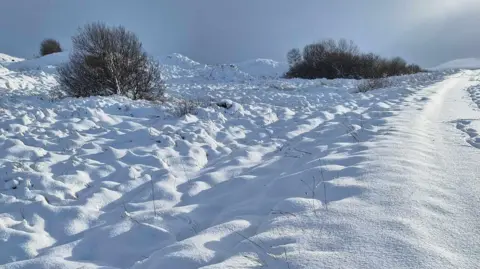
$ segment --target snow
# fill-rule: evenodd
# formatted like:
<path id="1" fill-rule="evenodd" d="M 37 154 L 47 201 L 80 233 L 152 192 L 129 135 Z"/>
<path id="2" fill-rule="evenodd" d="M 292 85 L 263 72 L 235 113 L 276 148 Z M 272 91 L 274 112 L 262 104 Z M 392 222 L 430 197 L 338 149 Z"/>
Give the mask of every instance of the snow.
<path id="1" fill-rule="evenodd" d="M 480 59 L 476 58 L 466 58 L 462 59 L 458 59 L 447 62 L 437 66 L 433 68 L 430 69 L 434 70 L 438 70 L 455 69 L 480 69 Z"/>
<path id="2" fill-rule="evenodd" d="M 169 55 L 160 60 L 160 63 L 166 65 L 170 65 L 185 69 L 190 69 L 203 66 L 201 64 L 183 55 L 176 53 Z"/>
<path id="3" fill-rule="evenodd" d="M 0 53 L 0 65 L 8 65 L 14 62 L 16 62 L 23 61 L 24 59 L 16 57 L 11 56 L 6 54 Z"/>
<path id="4" fill-rule="evenodd" d="M 283 76 L 288 69 L 288 64 L 265 59 L 257 59 L 234 64 L 217 64 L 207 65 L 196 62 L 181 54 L 176 53 L 159 59 L 159 63 L 162 65 L 166 79 L 172 79 L 179 78 L 184 82 L 186 78 L 190 78 L 190 83 L 201 81 L 220 80 L 226 82 L 240 82 L 255 81 L 259 79 L 277 79 Z"/>
<path id="5" fill-rule="evenodd" d="M 280 78 L 285 66 L 273 61 L 260 59 L 237 64 L 203 65 L 177 53 L 160 59 L 171 102 L 163 104 L 129 100 L 121 96 L 55 99 L 49 94 L 56 84 L 55 66 L 67 60 L 65 53 L 0 67 L 0 238 L 0 269 L 27 268 L 124 268 L 141 269 L 174 268 L 420 268 L 475 268 L 480 262 L 480 236 L 478 230 L 480 186 L 478 182 L 480 154 L 480 71 L 442 71 L 392 78 L 393 87 L 355 94 L 357 80 L 288 80 Z M 180 115 L 178 108 L 184 98 L 198 105 L 193 114 Z"/>
<path id="6" fill-rule="evenodd" d="M 239 69 L 244 72 L 252 75 L 256 77 L 277 78 L 283 76 L 287 72 L 289 67 L 287 63 L 279 62 L 274 61 L 269 59 L 256 59 L 235 64 Z"/>
<path id="7" fill-rule="evenodd" d="M 50 72 L 55 73 L 56 66 L 58 66 L 68 61 L 68 52 L 59 52 L 61 53 L 56 53 L 32 59 L 15 62 L 8 65 L 8 69 L 15 71 L 41 70 L 45 72 Z"/>

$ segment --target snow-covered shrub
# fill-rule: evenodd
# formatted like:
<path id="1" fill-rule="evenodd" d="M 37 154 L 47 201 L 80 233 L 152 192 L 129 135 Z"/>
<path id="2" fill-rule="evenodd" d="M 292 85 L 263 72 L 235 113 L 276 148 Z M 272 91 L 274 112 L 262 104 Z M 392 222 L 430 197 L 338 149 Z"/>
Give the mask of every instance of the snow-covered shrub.
<path id="1" fill-rule="evenodd" d="M 359 83 L 357 87 L 357 92 L 362 92 L 362 93 L 377 89 L 391 87 L 393 84 L 391 80 L 387 78 L 379 78 L 375 79 L 370 79 L 364 80 L 360 82 Z"/>
<path id="2" fill-rule="evenodd" d="M 291 61 L 294 53 L 291 51 L 286 55 L 291 63 L 290 70 L 286 73 L 285 77 L 290 78 L 301 78 L 308 79 L 325 78 L 329 79 L 342 78 L 360 79 L 371 78 L 381 78 L 387 76 L 393 76 L 417 73 L 423 71 L 418 65 L 408 65 L 406 61 L 399 57 L 391 59 L 386 59 L 371 53 L 361 53 L 358 47 L 353 41 L 349 41 L 342 39 L 338 41 L 331 39 L 308 45 L 304 48 L 301 60 L 296 62 Z M 295 58 L 298 58 L 298 54 Z"/>
<path id="3" fill-rule="evenodd" d="M 40 55 L 43 56 L 55 53 L 62 52 L 62 49 L 60 44 L 57 40 L 53 39 L 46 39 L 44 40 L 43 40 L 40 46 Z"/>
<path id="4" fill-rule="evenodd" d="M 410 71 L 410 73 L 417 73 L 426 72 L 426 70 L 423 70 L 419 65 L 413 64 L 408 65 L 407 67 Z"/>
<path id="5" fill-rule="evenodd" d="M 157 99 L 163 96 L 165 89 L 165 84 L 161 78 L 160 69 L 158 63 L 149 58 L 137 36 L 123 27 L 109 27 L 102 23 L 93 23 L 85 26 L 77 35 L 72 38 L 73 49 L 69 62 L 58 69 L 60 87 L 70 96 L 76 97 L 119 95 L 123 95 L 133 99 Z"/>
<path id="6" fill-rule="evenodd" d="M 199 108 L 204 108 L 209 106 L 212 104 L 212 100 L 208 99 L 181 99 L 173 102 L 175 105 L 174 115 L 178 117 L 182 117 L 186 115 L 196 115 Z"/>
<path id="7" fill-rule="evenodd" d="M 175 115 L 178 117 L 182 117 L 186 115 L 192 115 L 196 114 L 197 108 L 198 110 L 199 105 L 197 102 L 190 100 L 182 100 L 178 102 L 178 103 L 175 110 Z"/>

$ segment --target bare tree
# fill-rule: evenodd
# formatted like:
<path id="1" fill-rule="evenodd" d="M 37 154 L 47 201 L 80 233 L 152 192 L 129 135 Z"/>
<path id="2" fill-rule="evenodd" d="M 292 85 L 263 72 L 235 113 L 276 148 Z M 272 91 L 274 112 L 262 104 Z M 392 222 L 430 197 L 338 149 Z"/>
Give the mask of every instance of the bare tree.
<path id="1" fill-rule="evenodd" d="M 336 44 L 335 48 L 338 52 L 348 54 L 354 55 L 358 55 L 360 53 L 360 49 L 359 48 L 352 40 L 340 39 Z"/>
<path id="2" fill-rule="evenodd" d="M 317 65 L 324 60 L 327 50 L 324 44 L 320 43 L 316 43 L 305 46 L 303 52 L 303 58 L 304 60 L 308 65 L 315 66 Z"/>
<path id="3" fill-rule="evenodd" d="M 302 57 L 299 49 L 297 48 L 293 48 L 295 49 L 291 49 L 287 54 L 287 60 L 289 65 L 292 66 L 297 64 L 302 61 Z"/>
<path id="4" fill-rule="evenodd" d="M 62 49 L 60 44 L 57 40 L 53 39 L 46 39 L 44 40 L 43 40 L 40 46 L 40 55 L 43 56 L 54 53 L 62 52 Z"/>
<path id="5" fill-rule="evenodd" d="M 136 35 L 121 26 L 115 27 L 109 27 L 102 23 L 92 23 L 79 30 L 78 34 L 72 38 L 73 46 L 73 51 L 70 57 L 70 62 L 58 69 L 60 77 L 60 86 L 68 95 L 76 97 L 83 97 L 95 95 L 106 96 L 115 94 L 128 96 L 133 99 L 155 99 L 164 95 L 165 87 L 160 74 L 160 70 L 157 63 L 148 57 Z"/>
<path id="6" fill-rule="evenodd" d="M 396 75 L 407 74 L 408 72 L 407 63 L 403 58 L 399 57 L 396 57 L 390 60 L 389 69 L 389 75 Z"/>

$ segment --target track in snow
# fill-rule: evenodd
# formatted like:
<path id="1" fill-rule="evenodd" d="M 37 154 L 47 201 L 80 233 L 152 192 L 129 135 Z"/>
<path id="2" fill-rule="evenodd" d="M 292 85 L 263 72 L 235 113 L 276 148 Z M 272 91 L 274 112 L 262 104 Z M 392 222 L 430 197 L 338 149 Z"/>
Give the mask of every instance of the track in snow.
<path id="1" fill-rule="evenodd" d="M 369 151 L 370 165 L 364 177 L 369 186 L 369 191 L 362 199 L 370 210 L 350 213 L 359 217 L 364 224 L 360 227 L 365 235 L 364 245 L 363 249 L 354 249 L 354 260 L 362 264 L 362 268 L 477 268 L 480 261 L 480 152 L 470 141 L 478 132 L 466 126 L 480 120 L 480 112 L 471 99 L 466 89 L 478 88 L 479 71 L 466 71 L 426 89 L 411 97 L 411 100 L 422 100 L 422 102 L 412 102 L 398 117 L 390 118 L 388 125 L 395 126 L 395 131 L 383 139 Z"/>

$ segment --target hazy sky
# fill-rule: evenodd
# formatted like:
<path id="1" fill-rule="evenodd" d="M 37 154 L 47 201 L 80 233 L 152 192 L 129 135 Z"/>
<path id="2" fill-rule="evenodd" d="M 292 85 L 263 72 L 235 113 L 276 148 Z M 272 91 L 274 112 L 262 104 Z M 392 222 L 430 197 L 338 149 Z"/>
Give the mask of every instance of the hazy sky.
<path id="1" fill-rule="evenodd" d="M 88 22 L 101 21 L 114 25 L 120 24 L 137 33 L 148 51 L 156 56 L 177 52 L 184 54 L 195 60 L 206 63 L 224 63 L 256 58 L 270 58 L 282 61 L 288 49 L 295 47 L 301 48 L 306 44 L 328 37 L 353 39 L 364 51 L 380 53 L 385 56 L 398 55 L 427 67 L 455 58 L 480 57 L 480 0 L 156 0 L 0 0 L 0 52 L 22 57 L 31 57 L 38 53 L 38 46 L 42 39 L 49 37 L 59 40 L 64 47 L 70 48 L 70 38 L 80 26 Z"/>

